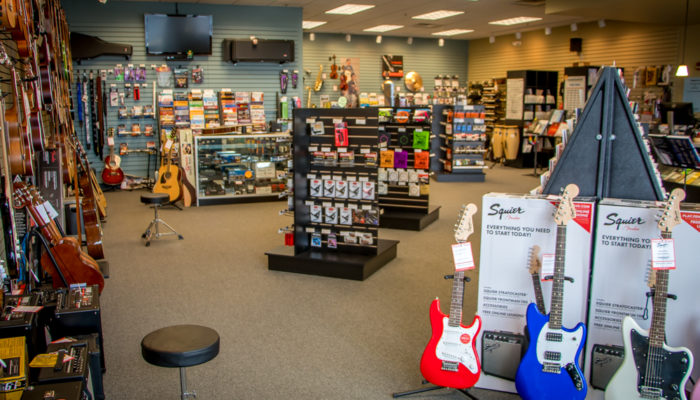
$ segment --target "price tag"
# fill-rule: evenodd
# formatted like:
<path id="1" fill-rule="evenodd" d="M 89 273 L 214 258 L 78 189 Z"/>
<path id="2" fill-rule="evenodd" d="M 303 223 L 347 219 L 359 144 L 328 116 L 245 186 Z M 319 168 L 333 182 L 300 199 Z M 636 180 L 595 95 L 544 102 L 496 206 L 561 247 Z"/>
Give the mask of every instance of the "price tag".
<path id="1" fill-rule="evenodd" d="M 43 206 L 48 216 L 52 219 L 53 219 L 59 216 L 59 214 L 55 209 L 52 204 L 48 201 L 43 202 Z"/>
<path id="2" fill-rule="evenodd" d="M 403 152 L 403 149 L 395 149 L 394 151 L 395 153 L 399 153 Z"/>
<path id="3" fill-rule="evenodd" d="M 305 231 L 308 233 L 315 233 L 315 228 L 311 227 L 306 227 Z"/>
<path id="4" fill-rule="evenodd" d="M 322 229 L 321 232 L 321 234 L 323 234 L 327 235 L 331 233 L 331 230 L 329 229 Z"/>
<path id="5" fill-rule="evenodd" d="M 320 179 L 325 180 L 332 180 L 332 176 L 330 175 L 322 175 L 322 178 Z"/>
<path id="6" fill-rule="evenodd" d="M 331 148 L 329 147 L 321 147 L 321 151 L 324 152 L 330 152 L 331 150 Z"/>
<path id="7" fill-rule="evenodd" d="M 360 151 L 361 154 L 366 154 L 370 153 L 371 149 L 369 148 L 361 148 Z"/>
<path id="8" fill-rule="evenodd" d="M 307 174 L 307 178 L 310 179 L 316 179 L 316 175 L 314 174 Z"/>
<path id="9" fill-rule="evenodd" d="M 347 148 L 343 147 L 344 148 L 338 148 L 337 151 L 340 152 L 347 152 Z"/>
<path id="10" fill-rule="evenodd" d="M 173 144 L 173 140 L 172 139 L 168 139 L 164 145 L 164 149 L 165 151 L 169 151 Z"/>
<path id="11" fill-rule="evenodd" d="M 356 204 L 350 204 L 349 203 L 348 208 L 352 210 L 356 210 L 358 209 L 358 205 Z"/>
<path id="12" fill-rule="evenodd" d="M 357 118 L 355 121 L 357 125 L 366 125 L 366 119 L 364 118 Z"/>
<path id="13" fill-rule="evenodd" d="M 674 243 L 673 239 L 651 239 L 652 251 L 652 268 L 655 270 L 665 270 L 676 269 Z"/>
<path id="14" fill-rule="evenodd" d="M 316 119 L 312 117 L 313 118 L 307 118 L 306 121 L 307 124 L 312 124 L 316 122 Z"/>
<path id="15" fill-rule="evenodd" d="M 333 203 L 331 202 L 322 202 L 323 207 L 333 207 Z"/>
<path id="16" fill-rule="evenodd" d="M 108 146 L 114 146 L 114 138 L 112 136 L 108 136 L 110 137 L 107 137 L 107 142 Z"/>
<path id="17" fill-rule="evenodd" d="M 370 205 L 362 205 L 361 209 L 364 210 L 372 210 L 372 206 Z"/>
<path id="18" fill-rule="evenodd" d="M 359 177 L 359 181 L 361 182 L 365 182 L 369 181 L 369 177 L 363 176 L 364 177 Z"/>
<path id="19" fill-rule="evenodd" d="M 339 181 L 339 180 L 343 180 L 343 176 L 341 175 L 334 175 L 332 178 L 332 180 Z"/>
<path id="20" fill-rule="evenodd" d="M 334 118 L 333 121 L 334 124 L 339 124 L 344 122 L 342 118 Z"/>
<path id="21" fill-rule="evenodd" d="M 406 131 L 406 128 L 400 127 L 399 129 L 398 127 L 398 132 L 403 133 L 407 132 Z"/>
<path id="22" fill-rule="evenodd" d="M 552 275 L 554 274 L 555 258 L 555 254 L 542 254 L 542 265 L 540 275 L 544 282 L 544 276 Z"/>
<path id="23" fill-rule="evenodd" d="M 318 151 L 318 146 L 309 146 L 308 150 L 310 151 L 308 152 L 314 152 Z"/>
<path id="24" fill-rule="evenodd" d="M 309 200 L 305 201 L 305 205 L 310 206 L 316 205 L 314 203 L 314 201 L 307 201 Z"/>
<path id="25" fill-rule="evenodd" d="M 416 153 L 420 153 L 424 150 L 420 149 L 415 149 L 414 152 Z"/>
<path id="26" fill-rule="evenodd" d="M 351 181 L 355 181 L 357 180 L 356 176 L 347 176 L 346 179 L 346 181 L 350 182 Z"/>
<path id="27" fill-rule="evenodd" d="M 455 267 L 455 271 L 462 271 L 476 268 L 475 267 L 472 250 L 471 242 L 465 242 L 467 243 L 452 244 L 452 250 Z"/>

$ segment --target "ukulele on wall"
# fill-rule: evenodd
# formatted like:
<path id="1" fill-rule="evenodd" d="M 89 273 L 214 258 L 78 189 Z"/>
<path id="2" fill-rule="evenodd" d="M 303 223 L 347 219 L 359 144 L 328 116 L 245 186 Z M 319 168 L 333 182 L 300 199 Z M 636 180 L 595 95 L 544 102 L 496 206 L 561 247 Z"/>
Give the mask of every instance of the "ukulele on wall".
<path id="1" fill-rule="evenodd" d="M 579 193 L 579 187 L 570 183 L 563 191 L 559 205 L 554 216 L 557 226 L 555 264 L 549 315 L 539 313 L 535 302 L 528 306 L 526 315 L 530 344 L 517 370 L 515 383 L 518 394 L 525 400 L 538 400 L 585 399 L 587 391 L 587 385 L 579 366 L 579 358 L 586 338 L 586 329 L 583 323 L 578 323 L 573 330 L 562 327 L 565 274 L 566 224 L 576 216 L 573 200 Z"/>
<path id="2" fill-rule="evenodd" d="M 430 319 L 432 331 L 432 336 L 423 353 L 420 366 L 421 372 L 427 381 L 439 386 L 460 389 L 472 387 L 478 380 L 481 372 L 481 368 L 475 346 L 475 339 L 482 327 L 481 318 L 477 315 L 470 326 L 466 327 L 462 324 L 462 312 L 464 288 L 464 270 L 457 270 L 454 275 L 452 293 L 452 298 L 449 317 L 441 312 L 439 298 L 432 301 L 430 308 Z M 459 243 L 465 243 L 474 230 L 471 217 L 477 212 L 477 207 L 472 203 L 462 209 L 455 233 L 455 240 Z"/>
<path id="3" fill-rule="evenodd" d="M 606 388 L 605 398 L 609 400 L 628 399 L 679 399 L 686 400 L 685 387 L 693 367 L 693 356 L 689 349 L 682 347 L 670 347 L 665 342 L 665 323 L 669 269 L 656 269 L 652 260 L 654 288 L 653 293 L 653 310 L 650 331 L 643 330 L 631 316 L 625 316 L 622 325 L 623 342 L 625 353 L 623 361 Z M 671 239 L 671 232 L 674 227 L 682 222 L 680 214 L 680 203 L 685 197 L 685 192 L 679 188 L 672 190 L 658 224 L 663 239 Z"/>

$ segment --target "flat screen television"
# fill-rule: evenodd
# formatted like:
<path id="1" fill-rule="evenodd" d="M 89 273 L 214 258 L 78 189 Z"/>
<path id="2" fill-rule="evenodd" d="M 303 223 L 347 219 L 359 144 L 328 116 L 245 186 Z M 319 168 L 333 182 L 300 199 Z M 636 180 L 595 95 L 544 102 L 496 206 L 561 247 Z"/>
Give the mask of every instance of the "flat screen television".
<path id="1" fill-rule="evenodd" d="M 668 118 L 668 112 L 673 110 L 673 121 L 675 125 L 694 125 L 695 121 L 693 110 L 693 104 L 688 102 L 669 102 L 660 104 L 660 110 L 662 123 L 669 123 Z"/>
<path id="2" fill-rule="evenodd" d="M 146 53 L 150 55 L 171 55 L 186 54 L 189 50 L 195 55 L 212 55 L 212 47 L 213 19 L 211 15 L 177 15 L 155 14 L 145 14 L 145 41 Z"/>

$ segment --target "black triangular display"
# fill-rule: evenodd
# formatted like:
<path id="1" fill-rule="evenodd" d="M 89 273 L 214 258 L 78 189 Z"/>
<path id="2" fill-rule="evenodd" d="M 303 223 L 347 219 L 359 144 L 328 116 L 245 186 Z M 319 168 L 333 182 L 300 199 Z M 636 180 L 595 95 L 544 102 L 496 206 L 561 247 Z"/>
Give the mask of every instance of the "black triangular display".
<path id="1" fill-rule="evenodd" d="M 604 67 L 576 126 L 574 131 L 543 190 L 544 194 L 559 194 L 560 190 L 572 182 L 579 186 L 581 196 L 643 200 L 664 200 L 663 192 L 655 175 L 655 171 L 627 100 L 625 89 L 615 67 Z"/>

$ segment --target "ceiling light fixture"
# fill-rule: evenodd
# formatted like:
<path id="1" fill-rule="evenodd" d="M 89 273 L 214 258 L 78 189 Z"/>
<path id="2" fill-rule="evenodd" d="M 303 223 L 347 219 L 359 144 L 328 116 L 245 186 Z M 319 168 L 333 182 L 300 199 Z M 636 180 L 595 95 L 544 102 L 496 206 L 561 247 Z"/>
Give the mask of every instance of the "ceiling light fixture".
<path id="1" fill-rule="evenodd" d="M 489 38 L 489 42 L 490 44 L 494 44 L 496 40 L 495 36 L 490 36 Z"/>
<path id="2" fill-rule="evenodd" d="M 600 19 L 599 21 L 598 19 L 598 24 L 599 28 L 603 28 L 606 27 L 606 23 L 605 19 Z"/>
<path id="3" fill-rule="evenodd" d="M 525 23 L 538 21 L 543 19 L 539 17 L 531 17 L 521 16 L 517 17 L 500 20 L 494 21 L 489 22 L 489 24 L 494 25 L 500 25 L 507 26 Z"/>
<path id="4" fill-rule="evenodd" d="M 351 4 L 350 3 L 324 12 L 327 14 L 332 14 L 351 15 L 370 9 L 376 7 L 373 5 Z"/>
<path id="5" fill-rule="evenodd" d="M 432 35 L 439 36 L 452 36 L 469 33 L 474 32 L 474 30 L 472 29 L 452 29 L 450 30 L 449 30 L 437 32 L 432 33 Z"/>
<path id="6" fill-rule="evenodd" d="M 454 16 L 464 14 L 464 11 L 439 10 L 431 12 L 411 17 L 412 19 L 435 20 L 437 20 Z"/>
<path id="7" fill-rule="evenodd" d="M 305 29 L 312 29 L 325 24 L 328 22 L 326 21 L 303 21 L 302 24 L 302 28 Z"/>
<path id="8" fill-rule="evenodd" d="M 522 38 L 522 34 L 521 32 L 517 32 L 515 33 L 515 37 L 517 40 L 521 40 Z"/>
<path id="9" fill-rule="evenodd" d="M 385 32 L 394 30 L 399 29 L 405 27 L 402 25 L 379 25 L 369 28 L 363 29 L 363 31 L 370 32 Z"/>
<path id="10" fill-rule="evenodd" d="M 682 60 L 680 65 L 679 65 L 675 75 L 678 77 L 688 77 L 688 68 L 685 62 L 685 50 L 687 35 L 688 20 L 689 0 L 686 0 L 686 9 L 684 26 L 683 35 L 683 39 L 681 49 L 682 53 Z"/>
<path id="11" fill-rule="evenodd" d="M 407 43 L 408 45 L 412 45 L 413 43 L 413 37 L 408 37 L 407 39 Z"/>
<path id="12" fill-rule="evenodd" d="M 438 41 L 439 48 L 440 47 L 444 47 L 445 42 L 444 38 L 440 38 Z"/>
<path id="13" fill-rule="evenodd" d="M 381 35 L 377 35 L 376 39 L 376 43 L 379 44 L 381 44 L 382 40 L 382 36 Z"/>
<path id="14" fill-rule="evenodd" d="M 545 27 L 545 35 L 551 35 L 552 33 L 552 28 L 550 27 Z"/>
<path id="15" fill-rule="evenodd" d="M 314 32 L 310 32 L 309 36 L 309 40 L 311 41 L 315 41 L 315 34 Z"/>
<path id="16" fill-rule="evenodd" d="M 351 34 L 346 34 L 345 37 L 346 42 L 351 42 Z"/>
<path id="17" fill-rule="evenodd" d="M 577 23 L 572 23 L 570 26 L 571 33 L 572 32 L 576 32 L 578 29 Z"/>

